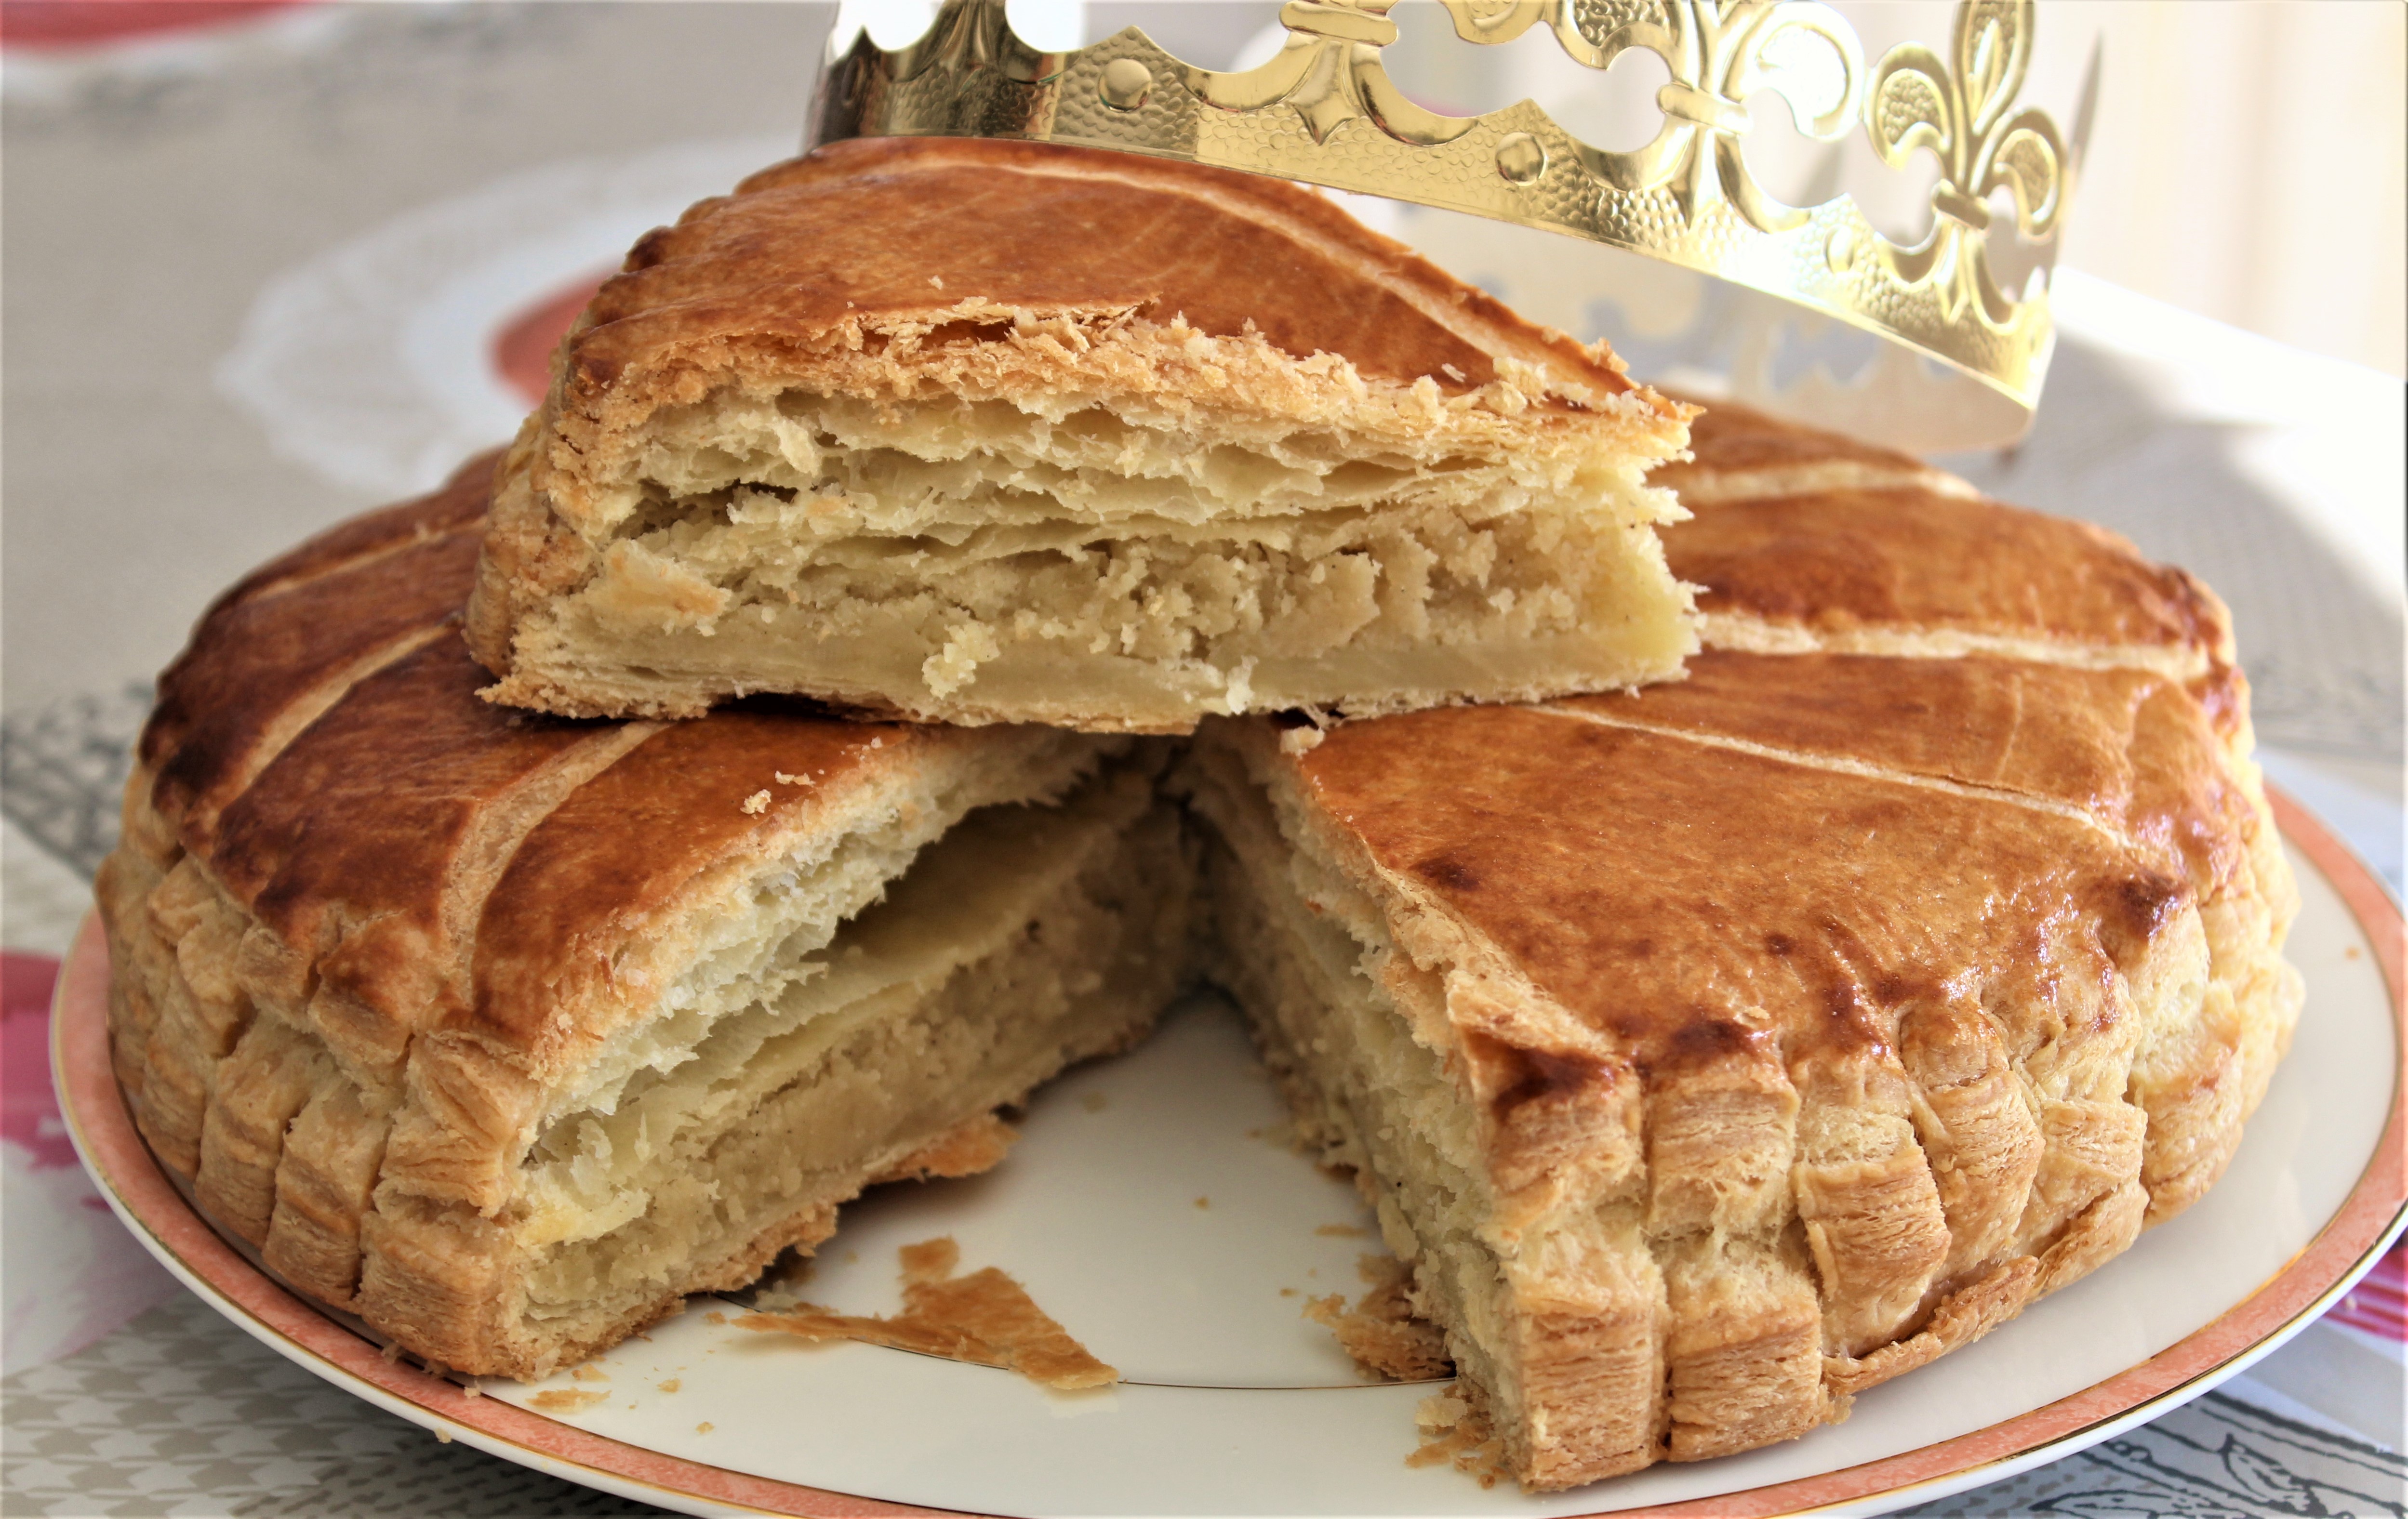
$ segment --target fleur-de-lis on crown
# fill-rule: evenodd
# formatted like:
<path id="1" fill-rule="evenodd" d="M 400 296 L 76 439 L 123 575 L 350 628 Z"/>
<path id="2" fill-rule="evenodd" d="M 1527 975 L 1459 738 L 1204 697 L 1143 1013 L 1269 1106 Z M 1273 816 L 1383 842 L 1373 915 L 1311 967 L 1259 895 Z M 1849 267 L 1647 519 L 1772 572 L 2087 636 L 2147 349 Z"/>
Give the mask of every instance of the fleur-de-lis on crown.
<path id="1" fill-rule="evenodd" d="M 1666 0 L 1593 37 L 1583 32 L 1572 0 L 1447 0 L 1459 36 L 1469 41 L 1506 42 L 1540 20 L 1549 22 L 1568 54 L 1582 64 L 1603 70 L 1628 48 L 1646 48 L 1663 59 L 1672 77 L 1656 97 L 1668 124 L 1650 144 L 1627 154 L 1584 148 L 1583 160 L 1604 181 L 1628 193 L 1670 185 L 1686 221 L 1696 222 L 1700 208 L 1721 195 L 1760 230 L 1781 230 L 1800 223 L 1804 215 L 1766 193 L 1742 160 L 1742 140 L 1752 126 L 1746 101 L 1770 88 L 1786 100 L 1800 132 L 1818 140 L 1835 140 L 1854 126 L 1861 97 L 1862 62 L 1855 33 L 1837 13 L 1813 0 Z"/>
<path id="2" fill-rule="evenodd" d="M 1930 198 L 1936 215 L 1929 236 L 1912 249 L 1882 245 L 1886 265 L 1904 283 L 1932 282 L 1951 321 L 1971 303 L 1996 325 L 2013 321 L 2015 303 L 1998 288 L 1988 266 L 1985 241 L 1995 221 L 1988 198 L 2002 188 L 2014 196 L 2015 223 L 2028 238 L 2049 236 L 2064 200 L 2067 152 L 2049 117 L 2030 107 L 2007 117 L 2028 67 L 2035 0 L 1964 0 L 1954 26 L 1955 70 L 1922 44 L 1903 44 L 1884 56 L 1872 79 L 1866 114 L 1868 134 L 1885 165 L 1902 168 L 1913 152 L 1928 147 L 1940 159 L 1942 174 Z"/>
<path id="3" fill-rule="evenodd" d="M 1295 110 L 1316 143 L 1323 143 L 1344 121 L 1364 117 L 1400 141 L 1425 147 L 1453 140 L 1470 129 L 1478 119 L 1446 117 L 1416 105 L 1395 85 L 1381 63 L 1381 50 L 1397 39 L 1399 30 L 1386 14 L 1396 0 L 1287 0 L 1279 16 L 1291 34 L 1282 51 L 1255 69 L 1227 74 L 1189 67 L 1182 79 L 1198 97 L 1226 110 L 1251 111 L 1283 103 Z"/>

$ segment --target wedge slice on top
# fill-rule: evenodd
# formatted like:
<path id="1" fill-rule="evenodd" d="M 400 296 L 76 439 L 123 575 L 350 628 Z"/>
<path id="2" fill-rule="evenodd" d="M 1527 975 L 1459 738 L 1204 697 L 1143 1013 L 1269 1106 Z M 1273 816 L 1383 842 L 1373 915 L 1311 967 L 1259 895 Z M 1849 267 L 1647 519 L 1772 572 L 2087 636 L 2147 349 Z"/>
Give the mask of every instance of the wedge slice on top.
<path id="1" fill-rule="evenodd" d="M 982 141 L 896 139 L 838 144 L 767 171 L 641 241 L 563 346 L 552 389 L 507 468 L 471 609 L 470 638 L 500 701 L 573 716 L 689 716 L 745 692 L 801 693 L 855 711 L 968 724 L 1025 721 L 1099 731 L 1186 731 L 1201 714 L 1306 706 L 1365 713 L 1625 687 L 1671 674 L 1694 644 L 1686 593 L 1667 570 L 1654 529 L 1680 510 L 1644 474 L 1684 446 L 1686 409 L 1627 380 L 1611 354 L 1530 324 L 1306 191 L 1261 178 L 1118 154 Z"/>

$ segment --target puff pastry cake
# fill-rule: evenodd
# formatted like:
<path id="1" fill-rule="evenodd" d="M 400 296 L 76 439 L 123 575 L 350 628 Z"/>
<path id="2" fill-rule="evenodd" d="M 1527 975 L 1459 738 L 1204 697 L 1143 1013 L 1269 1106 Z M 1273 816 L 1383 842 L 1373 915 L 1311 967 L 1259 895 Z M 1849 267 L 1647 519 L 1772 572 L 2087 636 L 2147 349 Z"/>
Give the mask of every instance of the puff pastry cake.
<path id="1" fill-rule="evenodd" d="M 1449 709 L 1285 734 L 1264 719 L 1206 725 L 1184 778 L 1211 828 L 1218 977 L 1238 992 L 1307 1133 L 1361 1179 L 1414 1291 L 1528 1486 L 1544 1489 L 1769 1444 L 1842 1415 L 1852 1396 L 1963 1343 L 2125 1249 L 2142 1227 L 2187 1207 L 2222 1171 L 2289 1038 L 2301 986 L 2279 953 L 2296 896 L 2250 754 L 2245 693 L 2221 609 L 2200 584 L 2099 530 L 1988 502 L 1914 463 L 1727 408 L 1703 418 L 1680 489 L 1697 517 L 1665 535 L 1674 571 L 1699 584 L 1710 645 L 1681 683 L 1520 708 Z"/>
<path id="2" fill-rule="evenodd" d="M 1696 585 L 1711 645 L 1678 683 L 1518 706 L 1437 709 L 1314 729 L 1260 718 L 1208 722 L 1163 776 L 1160 742 L 1039 729 L 844 724 L 749 703 L 688 723 L 557 721 L 490 706 L 450 621 L 472 570 L 492 472 L 329 534 L 236 587 L 164 680 L 100 895 L 116 968 L 111 1046 L 137 1123 L 209 1212 L 294 1283 L 452 1366 L 525 1376 L 608 1345 L 697 1289 L 739 1283 L 877 1178 L 990 1165 L 1006 1137 L 990 1114 L 1068 1060 L 1126 1043 L 1184 979 L 1209 904 L 1209 973 L 1240 999 L 1307 1134 L 1362 1181 L 1426 1315 L 1527 1484 L 1542 1490 L 1791 1439 L 2110 1258 L 2214 1183 L 2289 1038 L 2300 984 L 2279 953 L 2296 898 L 2250 754 L 2246 690 L 2215 598 L 2104 532 L 1991 502 L 1912 461 L 1721 407 L 1698 421 L 1696 459 L 1665 467 L 1696 512 L 1664 536 L 1673 571 Z M 1209 840 L 1199 865 L 1167 788 Z"/>
<path id="3" fill-rule="evenodd" d="M 491 486 L 489 460 L 437 495 L 343 525 L 251 575 L 210 609 L 161 686 L 128 791 L 125 835 L 97 883 L 113 961 L 112 1053 L 133 1116 L 154 1151 L 218 1223 L 251 1240 L 287 1281 L 454 1369 L 529 1378 L 598 1351 L 673 1310 L 684 1293 L 746 1283 L 781 1249 L 824 1238 L 838 1205 L 875 1180 L 982 1169 L 1010 1138 L 992 1114 L 1071 1060 L 1127 1045 L 1184 980 L 1191 871 L 1176 815 L 1156 803 L 1150 743 L 1028 728 L 906 728 L 748 707 L 684 724 L 567 723 L 489 706 L 458 630 Z"/>
<path id="4" fill-rule="evenodd" d="M 1530 1488 L 1563 1488 L 1665 1459 L 1700 1459 L 1791 1438 L 1844 1413 L 1851 1396 L 1955 1348 L 2124 1249 L 2143 1226 L 2187 1207 L 2223 1169 L 2299 1016 L 2300 979 L 2279 954 L 2296 898 L 2250 755 L 2245 691 L 2215 598 L 2102 531 L 1989 502 L 1915 463 L 1733 409 L 1712 410 L 1677 477 L 1697 519 L 1666 532 L 1672 570 L 1698 583 L 1710 644 L 1680 684 L 1522 708 L 1461 708 L 1284 734 L 1265 720 L 1204 728 L 1186 777 L 1211 831 L 1219 978 L 1238 992 L 1308 1134 L 1362 1180 L 1417 1295 Z"/>
<path id="5" fill-rule="evenodd" d="M 904 138 L 841 142 L 761 174 L 641 241 L 567 337 L 497 508 L 468 623 L 497 701 L 573 716 L 689 716 L 745 692 L 796 692 L 862 712 L 965 724 L 1029 721 L 1096 731 L 1186 732 L 1201 714 L 1337 705 L 1354 714 L 1617 688 L 1670 675 L 1695 643 L 1685 592 L 1666 570 L 1655 528 L 1677 510 L 1643 472 L 1684 448 L 1686 409 L 1631 383 L 1610 353 L 1532 325 L 1307 191 L 1265 178 L 1125 154 L 990 141 Z"/>

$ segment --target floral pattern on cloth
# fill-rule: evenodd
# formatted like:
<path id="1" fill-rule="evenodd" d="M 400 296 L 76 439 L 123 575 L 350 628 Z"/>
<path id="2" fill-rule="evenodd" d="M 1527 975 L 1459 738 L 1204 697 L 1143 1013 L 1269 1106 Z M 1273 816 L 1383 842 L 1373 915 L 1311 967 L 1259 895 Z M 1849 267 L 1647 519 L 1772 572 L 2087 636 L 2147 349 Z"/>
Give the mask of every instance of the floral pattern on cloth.
<path id="1" fill-rule="evenodd" d="M 50 1003 L 59 962 L 47 956 L 10 953 L 0 955 L 5 1007 L 0 1007 L 0 1369 L 8 1373 L 73 1354 L 179 1292 L 179 1285 L 136 1241 L 111 1213 L 77 1160 L 51 1083 L 48 1042 Z"/>

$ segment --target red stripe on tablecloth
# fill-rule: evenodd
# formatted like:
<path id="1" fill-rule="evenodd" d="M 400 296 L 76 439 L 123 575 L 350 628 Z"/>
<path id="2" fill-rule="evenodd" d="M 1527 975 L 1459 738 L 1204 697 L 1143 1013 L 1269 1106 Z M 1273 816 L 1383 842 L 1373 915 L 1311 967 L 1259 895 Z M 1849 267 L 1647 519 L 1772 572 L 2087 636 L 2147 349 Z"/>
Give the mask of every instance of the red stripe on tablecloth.
<path id="1" fill-rule="evenodd" d="M 202 30 L 263 13 L 287 8 L 306 0 L 0 0 L 0 43 L 11 48 L 64 49 L 92 46 L 162 33 Z"/>
<path id="2" fill-rule="evenodd" d="M 77 1159 L 61 1115 L 50 1076 L 48 1043 L 50 1003 L 61 962 L 48 955 L 0 952 L 0 1139 L 25 1148 L 36 1169 L 77 1166 Z"/>
<path id="3" fill-rule="evenodd" d="M 2330 1322 L 2398 1340 L 2408 1341 L 2408 1240 L 2395 1244 L 2360 1283 L 2326 1315 Z"/>

